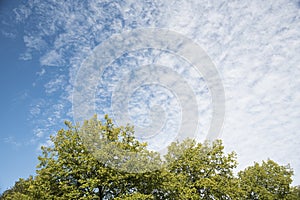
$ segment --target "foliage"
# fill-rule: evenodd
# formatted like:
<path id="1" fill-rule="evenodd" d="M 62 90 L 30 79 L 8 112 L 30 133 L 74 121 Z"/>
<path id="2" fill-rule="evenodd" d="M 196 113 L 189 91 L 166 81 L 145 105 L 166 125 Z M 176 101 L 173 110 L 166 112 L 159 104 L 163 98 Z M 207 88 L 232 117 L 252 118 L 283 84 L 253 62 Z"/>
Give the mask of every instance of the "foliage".
<path id="1" fill-rule="evenodd" d="M 300 186 L 293 186 L 295 187 L 291 187 L 290 191 L 287 197 L 288 200 L 299 200 L 300 198 Z"/>
<path id="2" fill-rule="evenodd" d="M 239 176 L 243 190 L 246 191 L 245 196 L 246 199 L 264 199 L 268 200 L 279 199 L 287 199 L 287 197 L 290 192 L 290 185 L 292 181 L 291 176 L 294 174 L 289 166 L 281 166 L 271 160 L 266 160 L 268 161 L 263 161 L 261 165 L 257 163 L 247 168 L 239 173 Z"/>
<path id="3" fill-rule="evenodd" d="M 68 128 L 59 130 L 57 134 L 51 137 L 54 146 L 42 147 L 42 156 L 38 157 L 37 176 L 18 180 L 13 187 L 2 194 L 0 199 L 11 200 L 21 200 L 52 199 L 56 200 L 75 199 L 93 200 L 98 199 L 105 200 L 112 199 L 121 200 L 180 199 L 287 199 L 300 199 L 300 187 L 290 187 L 292 172 L 289 166 L 281 166 L 271 160 L 264 162 L 260 165 L 257 163 L 234 176 L 233 170 L 237 167 L 236 154 L 234 153 L 224 154 L 224 147 L 219 139 L 213 142 L 197 143 L 193 140 L 189 139 L 182 142 L 172 142 L 163 160 L 158 153 L 147 150 L 147 144 L 139 142 L 134 136 L 134 131 L 132 127 L 116 127 L 106 115 L 104 123 L 98 120 L 96 115 L 92 119 L 85 121 L 82 126 L 76 125 L 66 122 Z"/>
<path id="4" fill-rule="evenodd" d="M 13 188 L 7 190 L 0 196 L 0 200 L 2 199 L 9 200 L 27 200 L 31 199 L 30 196 L 29 188 L 32 184 L 33 182 L 33 178 L 31 175 L 29 178 L 25 180 L 20 178 L 15 184 Z"/>
<path id="5" fill-rule="evenodd" d="M 201 198 L 208 199 L 223 199 L 236 197 L 239 192 L 237 189 L 237 180 L 233 175 L 233 170 L 237 165 L 235 152 L 233 152 L 227 155 L 224 155 L 224 148 L 220 140 L 218 140 L 212 143 L 207 142 L 203 144 L 197 143 L 193 140 L 187 140 L 181 143 L 175 142 L 170 145 L 168 153 L 165 158 L 168 162 L 168 168 L 172 174 L 180 180 L 177 188 L 180 188 L 179 199 L 197 199 Z"/>
<path id="6" fill-rule="evenodd" d="M 111 119 L 107 118 L 104 124 L 94 116 L 91 120 L 86 121 L 80 129 L 67 123 L 69 130 L 60 130 L 55 137 L 51 138 L 55 147 L 43 147 L 43 156 L 39 157 L 40 163 L 38 167 L 37 175 L 31 190 L 35 197 L 41 199 L 109 199 L 117 197 L 121 195 L 128 194 L 137 189 L 143 189 L 143 192 L 147 194 L 151 191 L 151 187 L 158 184 L 159 179 L 154 178 L 159 175 L 155 172 L 144 173 L 144 176 L 137 174 L 119 170 L 110 165 L 115 159 L 116 155 L 120 157 L 120 151 L 112 153 L 107 148 L 110 144 L 114 144 L 124 150 L 138 151 L 148 155 L 148 161 L 159 162 L 156 155 L 146 150 L 145 144 L 141 143 L 134 139 L 132 132 L 132 128 L 128 127 L 122 127 L 118 128 L 113 125 Z M 91 153 L 90 144 L 83 140 L 87 138 L 92 138 L 97 145 L 101 142 L 108 142 L 101 152 L 95 152 L 101 155 L 103 159 L 99 160 Z M 153 185 L 147 184 L 148 188 L 144 188 L 143 184 L 146 179 L 151 179 Z M 88 137 L 80 137 L 83 131 Z M 125 164 L 131 163 L 129 161 Z"/>

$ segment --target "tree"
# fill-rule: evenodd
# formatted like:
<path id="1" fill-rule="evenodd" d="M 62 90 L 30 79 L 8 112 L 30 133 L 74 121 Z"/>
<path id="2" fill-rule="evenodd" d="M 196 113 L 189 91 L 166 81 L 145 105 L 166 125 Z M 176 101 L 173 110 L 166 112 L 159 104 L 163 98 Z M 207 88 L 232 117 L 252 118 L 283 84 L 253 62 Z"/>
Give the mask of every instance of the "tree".
<path id="1" fill-rule="evenodd" d="M 290 192 L 287 197 L 288 200 L 299 200 L 300 198 L 300 186 L 293 186 L 295 187 L 291 187 Z"/>
<path id="2" fill-rule="evenodd" d="M 271 200 L 278 199 L 287 199 L 287 197 L 290 192 L 290 185 L 292 181 L 291 177 L 293 174 L 293 172 L 289 165 L 287 166 L 280 166 L 275 162 L 269 159 L 265 162 L 264 160 L 261 165 L 257 163 L 247 168 L 243 171 L 239 172 L 238 176 L 241 182 L 241 186 L 245 193 L 245 199 L 252 199 L 250 200 L 261 199 Z"/>
<path id="3" fill-rule="evenodd" d="M 30 194 L 29 190 L 28 190 L 33 181 L 33 177 L 31 175 L 27 180 L 20 178 L 11 189 L 6 190 L 1 196 L 0 194 L 0 200 L 4 199 L 7 200 L 26 200 L 30 199 Z"/>
<path id="4" fill-rule="evenodd" d="M 235 199 L 240 193 L 237 180 L 233 175 L 233 169 L 237 166 L 236 155 L 234 152 L 225 155 L 223 146 L 221 141 L 217 140 L 213 142 L 197 143 L 193 140 L 187 140 L 181 143 L 177 142 L 172 143 L 169 147 L 167 155 L 165 156 L 168 163 L 168 167 L 171 173 L 173 173 L 175 177 L 177 177 L 179 185 L 175 185 L 178 190 L 179 188 L 179 199 Z"/>
<path id="5" fill-rule="evenodd" d="M 158 186 L 160 179 L 156 178 L 160 173 L 156 171 L 147 172 L 139 174 L 121 170 L 126 168 L 117 169 L 110 163 L 114 162 L 116 156 L 123 157 L 119 159 L 124 159 L 123 151 L 116 151 L 112 153 L 105 150 L 113 144 L 123 150 L 128 150 L 145 154 L 141 161 L 145 163 L 153 163 L 160 162 L 158 155 L 146 150 L 146 145 L 137 141 L 133 135 L 133 129 L 130 127 L 115 127 L 111 120 L 106 116 L 104 123 L 97 120 L 97 115 L 91 119 L 86 121 L 81 127 L 73 126 L 70 122 L 66 122 L 68 130 L 61 129 L 56 136 L 52 136 L 53 147 L 42 147 L 43 155 L 38 158 L 40 162 L 34 182 L 29 186 L 30 197 L 33 199 L 110 199 L 124 195 L 129 195 L 137 190 L 142 191 L 144 195 L 148 195 L 154 190 L 150 187 Z M 87 146 L 92 138 L 96 145 L 103 144 L 107 144 L 99 151 L 95 151 L 96 154 L 101 155 L 104 159 L 98 160 L 91 151 L 95 147 Z M 134 167 L 135 157 L 132 161 L 128 157 L 126 161 L 120 161 L 125 166 L 131 163 Z M 151 184 L 144 185 L 143 183 L 151 179 Z M 150 165 L 145 165 L 145 170 Z M 86 133 L 86 136 L 81 135 Z"/>
<path id="6" fill-rule="evenodd" d="M 299 199 L 300 187 L 290 187 L 292 172 L 289 166 L 281 166 L 271 160 L 263 162 L 261 166 L 257 163 L 238 173 L 238 176 L 234 176 L 233 171 L 237 164 L 235 152 L 225 154 L 223 143 L 219 140 L 211 142 L 198 143 L 194 140 L 188 139 L 181 142 L 172 142 L 163 160 L 158 153 L 147 150 L 147 143 L 142 143 L 135 139 L 133 128 L 129 126 L 123 127 L 117 127 L 113 124 L 111 119 L 106 116 L 104 122 L 99 121 L 95 115 L 91 120 L 87 120 L 80 126 L 66 122 L 67 128 L 59 130 L 55 136 L 50 136 L 54 145 L 47 147 L 42 147 L 42 155 L 38 157 L 37 176 L 18 180 L 13 187 L 5 192 L 0 196 L 0 200 L 33 200 L 42 199 L 64 200 L 75 199 L 94 200 L 98 199 L 103 200 L 117 199 L 146 200 L 154 199 L 163 200 L 186 199 L 190 200 L 207 199 L 217 200 L 242 199 L 285 199 L 292 200 Z"/>

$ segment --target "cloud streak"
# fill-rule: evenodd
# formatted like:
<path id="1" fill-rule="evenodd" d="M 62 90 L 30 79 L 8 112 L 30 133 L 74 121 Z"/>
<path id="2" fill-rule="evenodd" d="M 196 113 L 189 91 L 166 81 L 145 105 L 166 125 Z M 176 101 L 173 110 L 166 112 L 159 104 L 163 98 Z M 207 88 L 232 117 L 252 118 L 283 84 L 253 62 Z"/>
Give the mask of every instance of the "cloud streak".
<path id="1" fill-rule="evenodd" d="M 72 89 L 80 64 L 90 53 L 93 48 L 100 44 L 112 35 L 121 31 L 144 27 L 153 27 L 170 29 L 185 35 L 195 41 L 204 48 L 217 67 L 223 79 L 226 95 L 226 119 L 222 133 L 222 138 L 228 151 L 235 150 L 239 156 L 240 168 L 269 157 L 282 164 L 290 163 L 295 170 L 295 184 L 300 184 L 299 174 L 300 170 L 299 148 L 300 144 L 300 97 L 299 93 L 300 87 L 300 58 L 298 54 L 300 50 L 300 24 L 299 5 L 297 1 L 279 0 L 275 2 L 247 1 L 231 1 L 227 2 L 217 1 L 170 1 L 163 3 L 156 1 L 142 1 L 138 3 L 131 1 L 90 1 L 86 3 L 76 3 L 69 1 L 63 3 L 49 1 L 30 1 L 25 5 L 15 10 L 18 23 L 26 23 L 24 40 L 27 50 L 23 55 L 24 59 L 30 59 L 35 51 L 39 53 L 41 64 L 45 66 L 56 66 L 63 69 L 60 73 L 69 80 L 60 82 L 51 88 L 60 93 L 59 101 L 52 105 L 68 105 L 58 109 L 56 115 L 49 109 L 43 120 L 52 115 L 59 116 L 63 112 L 70 113 L 70 105 Z M 204 122 L 208 117 L 209 110 L 208 91 L 203 90 L 197 96 L 206 96 L 203 100 L 205 107 L 203 114 Z M 101 95 L 105 96 L 104 90 L 112 86 L 108 84 L 98 88 Z M 172 66 L 173 59 L 166 59 L 163 64 Z M 61 117 L 57 117 L 50 123 L 57 124 Z M 53 100 L 46 103 L 51 107 Z M 56 83 L 55 78 L 48 83 Z M 106 99 L 101 102 L 105 106 Z"/>

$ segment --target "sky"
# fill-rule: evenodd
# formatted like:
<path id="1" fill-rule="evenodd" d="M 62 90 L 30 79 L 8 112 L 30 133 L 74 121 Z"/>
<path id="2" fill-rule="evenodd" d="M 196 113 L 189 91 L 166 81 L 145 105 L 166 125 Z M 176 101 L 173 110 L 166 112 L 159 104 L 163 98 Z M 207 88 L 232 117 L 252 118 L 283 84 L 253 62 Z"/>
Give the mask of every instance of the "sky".
<path id="1" fill-rule="evenodd" d="M 114 58 L 112 62 L 101 71 L 97 68 L 92 68 L 97 75 L 84 74 L 94 57 L 104 50 L 105 45 L 110 48 L 108 41 L 117 34 L 145 28 L 168 30 L 189 39 L 202 48 L 217 70 L 222 82 L 225 94 L 225 117 L 219 137 L 223 141 L 227 152 L 234 151 L 238 154 L 239 170 L 253 164 L 269 158 L 283 165 L 290 164 L 295 173 L 293 185 L 300 185 L 300 63 L 300 0 L 290 0 L 262 1 L 258 0 L 234 1 L 204 1 L 194 0 L 160 1 L 106 0 L 77 1 L 31 0 L 17 1 L 1 0 L 0 5 L 0 84 L 1 90 L 0 107 L 1 111 L 0 156 L 2 160 L 0 167 L 0 193 L 12 186 L 19 177 L 26 178 L 35 172 L 40 146 L 50 145 L 49 136 L 64 127 L 64 120 L 77 121 L 75 105 L 84 105 L 79 111 L 91 110 L 101 117 L 106 113 L 113 117 L 124 121 L 128 120 L 142 131 L 156 132 L 156 136 L 139 137 L 149 141 L 153 150 L 173 140 L 181 125 L 185 125 L 186 121 L 196 123 L 198 134 L 194 137 L 200 142 L 205 139 L 212 117 L 214 100 L 205 74 L 198 73 L 188 61 L 166 49 L 150 48 L 133 50 Z M 87 103 L 76 95 L 76 89 L 83 82 L 95 84 L 93 90 L 94 100 Z M 184 106 L 182 102 L 190 99 L 184 91 L 189 91 L 197 107 L 196 120 L 192 120 L 193 109 Z M 122 101 L 125 99 L 129 117 L 123 119 L 120 111 L 124 112 Z M 189 110 L 188 119 L 184 119 L 184 109 Z M 162 85 L 175 78 L 176 84 Z M 185 84 L 189 87 L 177 89 Z M 121 97 L 131 91 L 130 96 Z M 158 73 L 160 79 L 154 79 Z M 81 81 L 78 77 L 87 78 Z M 95 62 L 100 62 L 98 56 Z M 155 129 L 149 128 L 154 124 Z"/>

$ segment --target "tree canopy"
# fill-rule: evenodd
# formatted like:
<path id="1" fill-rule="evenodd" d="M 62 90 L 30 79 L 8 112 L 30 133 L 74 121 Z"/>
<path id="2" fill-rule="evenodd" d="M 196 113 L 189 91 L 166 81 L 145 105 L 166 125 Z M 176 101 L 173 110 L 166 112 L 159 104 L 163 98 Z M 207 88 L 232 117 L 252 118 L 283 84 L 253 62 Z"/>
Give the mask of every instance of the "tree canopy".
<path id="1" fill-rule="evenodd" d="M 120 200 L 126 199 L 130 200 L 157 199 L 235 199 L 300 199 L 300 187 L 291 187 L 293 171 L 289 166 L 281 166 L 271 160 L 263 161 L 262 164 L 256 163 L 242 171 L 240 171 L 236 177 L 233 172 L 237 165 L 236 156 L 234 152 L 226 154 L 221 140 L 210 142 L 198 143 L 194 140 L 188 139 L 181 142 L 174 142 L 168 147 L 168 151 L 162 159 L 158 153 L 147 150 L 147 144 L 138 141 L 134 136 L 134 130 L 131 126 L 121 127 L 116 127 L 107 115 L 104 122 L 99 121 L 95 115 L 93 118 L 84 122 L 82 126 L 76 125 L 66 121 L 67 129 L 60 129 L 55 136 L 51 136 L 53 146 L 42 147 L 42 155 L 38 157 L 39 161 L 35 177 L 31 176 L 27 179 L 19 179 L 11 189 L 5 191 L 0 197 L 4 200 L 27 200 L 48 199 L 63 200 L 67 199 L 106 200 L 113 199 Z"/>

